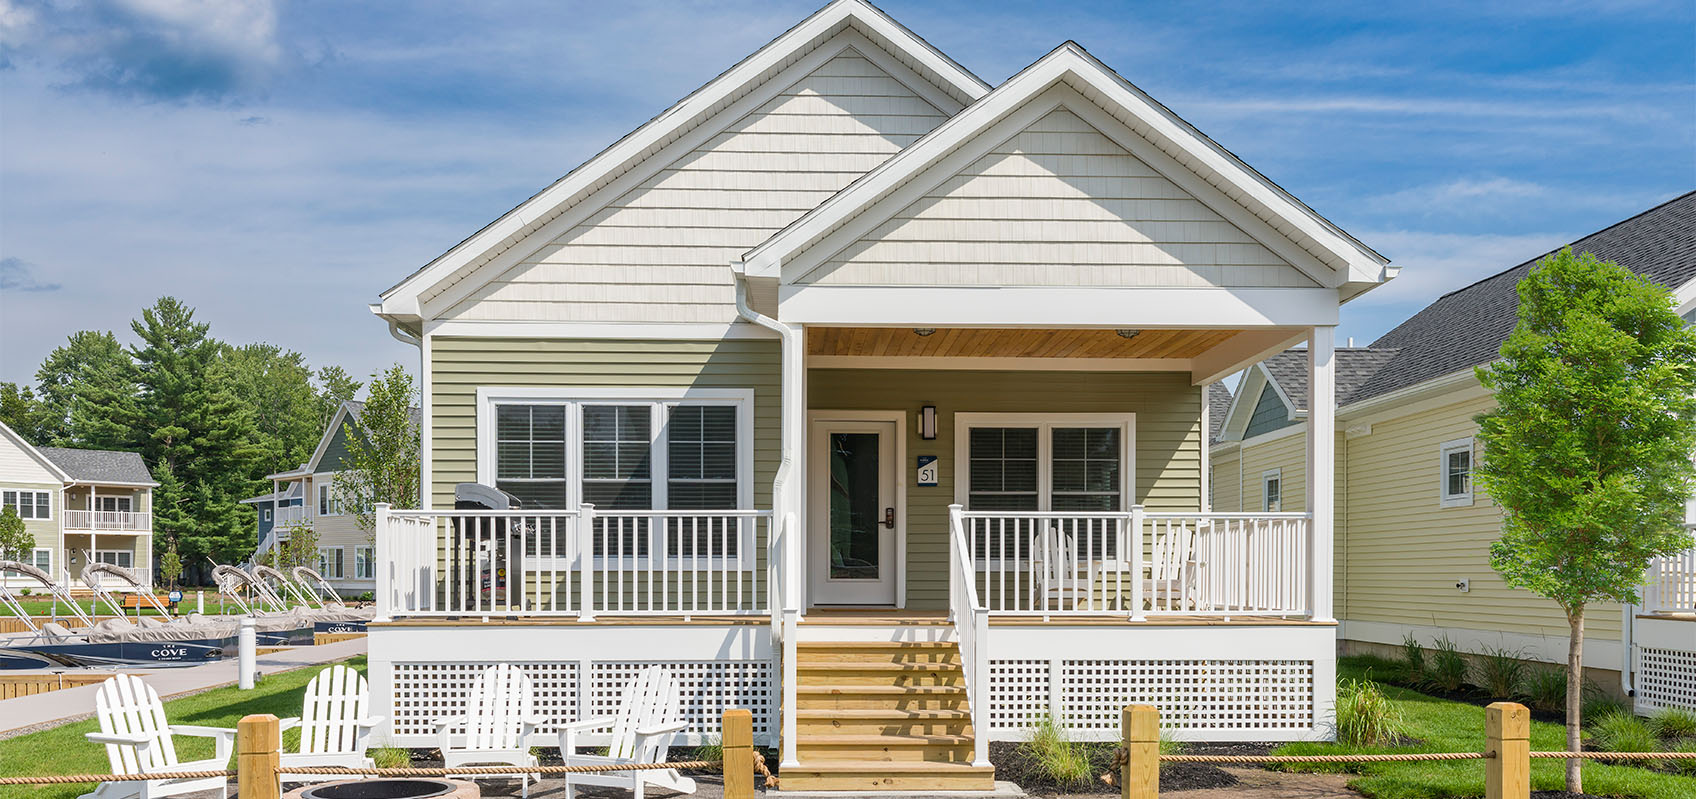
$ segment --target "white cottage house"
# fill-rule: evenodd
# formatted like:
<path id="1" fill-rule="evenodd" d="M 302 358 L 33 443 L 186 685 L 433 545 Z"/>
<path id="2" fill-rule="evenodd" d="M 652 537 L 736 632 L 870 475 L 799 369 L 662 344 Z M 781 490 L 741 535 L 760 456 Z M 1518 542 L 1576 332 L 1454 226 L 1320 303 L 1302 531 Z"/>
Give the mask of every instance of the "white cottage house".
<path id="1" fill-rule="evenodd" d="M 608 711 L 638 668 L 665 663 L 684 681 L 692 737 L 714 733 L 723 707 L 751 707 L 758 737 L 781 747 L 785 788 L 987 788 L 993 776 L 986 748 L 1051 715 L 1085 738 L 1114 738 L 1125 702 L 1160 704 L 1174 735 L 1200 740 L 1290 740 L 1329 736 L 1335 673 L 1332 585 L 1332 349 L 1340 305 L 1394 276 L 1383 259 L 1069 41 L 993 88 L 865 1 L 837 0 L 384 293 L 371 310 L 422 351 L 424 509 L 380 508 L 376 534 L 378 621 L 369 628 L 373 685 L 398 744 L 426 745 L 484 666 L 516 662 L 536 680 L 548 726 Z M 1298 341 L 1309 344 L 1311 513 L 1213 513 L 1207 505 L 1208 385 Z M 518 510 L 455 510 L 456 485 L 494 486 L 522 502 Z"/>

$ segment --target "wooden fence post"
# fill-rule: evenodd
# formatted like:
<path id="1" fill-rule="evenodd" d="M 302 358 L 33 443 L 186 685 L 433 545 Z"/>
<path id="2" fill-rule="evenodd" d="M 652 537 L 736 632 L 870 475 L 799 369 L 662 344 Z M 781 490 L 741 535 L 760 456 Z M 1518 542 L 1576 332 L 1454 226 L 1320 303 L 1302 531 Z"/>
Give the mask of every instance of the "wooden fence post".
<path id="1" fill-rule="evenodd" d="M 722 734 L 724 799 L 754 799 L 754 757 L 752 735 L 752 719 L 750 710 L 739 708 L 725 710 L 722 717 Z"/>
<path id="2" fill-rule="evenodd" d="M 1159 799 L 1159 710 L 1152 705 L 1132 705 L 1122 708 L 1122 733 L 1123 743 L 1128 755 L 1120 776 L 1122 799 Z"/>
<path id="3" fill-rule="evenodd" d="M 1495 702 L 1486 707 L 1486 752 L 1492 755 L 1487 760 L 1486 799 L 1528 799 L 1530 792 L 1529 765 L 1529 712 L 1523 705 L 1509 702 Z"/>
<path id="4" fill-rule="evenodd" d="M 237 724 L 237 752 L 238 796 L 242 799 L 279 799 L 281 792 L 279 772 L 281 741 L 279 718 L 269 714 L 246 715 Z"/>

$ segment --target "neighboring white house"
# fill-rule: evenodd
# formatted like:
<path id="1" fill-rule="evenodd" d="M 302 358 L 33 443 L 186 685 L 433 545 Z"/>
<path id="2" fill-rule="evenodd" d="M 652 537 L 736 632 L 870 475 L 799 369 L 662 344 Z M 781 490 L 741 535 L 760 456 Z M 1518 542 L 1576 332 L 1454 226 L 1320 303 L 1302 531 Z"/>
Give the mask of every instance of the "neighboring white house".
<path id="1" fill-rule="evenodd" d="M 312 566 L 345 598 L 357 598 L 375 589 L 375 548 L 371 533 L 357 525 L 355 500 L 341 496 L 335 485 L 336 475 L 349 467 L 348 437 L 367 435 L 361 418 L 365 403 L 349 400 L 337 408 L 309 459 L 297 468 L 265 477 L 273 482 L 273 492 L 241 501 L 255 507 L 258 544 L 253 559 L 261 558 L 277 546 L 289 540 L 292 528 L 306 524 L 316 532 L 318 555 Z"/>
<path id="2" fill-rule="evenodd" d="M 35 537 L 34 549 L 14 556 L 51 574 L 64 586 L 81 586 L 78 577 L 90 559 L 133 569 L 142 580 L 152 581 L 152 489 L 157 485 L 138 453 L 34 446 L 0 422 L 0 506 L 14 508 L 24 520 L 26 529 Z"/>
<path id="3" fill-rule="evenodd" d="M 1394 276 L 1383 259 L 1069 41 L 993 88 L 866 2 L 837 0 L 381 295 L 372 310 L 422 351 L 424 509 L 378 509 L 377 621 L 369 627 L 372 689 L 396 744 L 426 746 L 487 663 L 517 662 L 537 681 L 544 728 L 609 711 L 622 685 L 645 664 L 665 663 L 685 680 L 690 738 L 715 733 L 723 707 L 751 707 L 758 737 L 781 745 L 785 788 L 989 788 L 988 740 L 1015 740 L 1049 714 L 1084 739 L 1117 739 L 1121 705 L 1152 701 L 1177 736 L 1221 741 L 1327 738 L 1334 700 L 1331 427 L 1334 333 L 1340 305 Z M 1313 513 L 1210 513 L 1205 468 L 1215 381 L 1303 340 L 1309 343 L 1316 468 L 1305 482 Z M 491 485 L 523 501 L 520 511 L 454 510 L 458 485 Z"/>
<path id="4" fill-rule="evenodd" d="M 1499 537 L 1501 512 L 1470 480 L 1475 458 L 1484 456 L 1475 441 L 1477 415 L 1494 407 L 1493 397 L 1475 379 L 1473 368 L 1494 360 L 1516 321 L 1517 285 L 1538 259 L 1532 259 L 1443 296 L 1368 346 L 1337 351 L 1336 519 L 1337 607 L 1345 649 L 1396 646 L 1409 634 L 1427 643 L 1445 635 L 1467 651 L 1506 650 L 1536 661 L 1565 662 L 1569 625 L 1555 604 L 1524 590 L 1509 588 L 1489 566 L 1489 545 Z M 1305 436 L 1308 413 L 1304 351 L 1292 350 L 1274 356 L 1247 370 L 1211 455 L 1211 485 L 1217 510 L 1304 509 Z M 1621 684 L 1645 711 L 1670 703 L 1696 708 L 1696 552 L 1655 564 L 1643 607 L 1594 606 L 1587 615 L 1585 661 L 1592 670 L 1610 672 L 1604 684 Z M 1696 195 L 1694 191 L 1571 243 L 1573 250 L 1616 262 L 1670 289 L 1683 317 L 1696 322 Z M 1696 525 L 1695 500 L 1688 517 Z"/>

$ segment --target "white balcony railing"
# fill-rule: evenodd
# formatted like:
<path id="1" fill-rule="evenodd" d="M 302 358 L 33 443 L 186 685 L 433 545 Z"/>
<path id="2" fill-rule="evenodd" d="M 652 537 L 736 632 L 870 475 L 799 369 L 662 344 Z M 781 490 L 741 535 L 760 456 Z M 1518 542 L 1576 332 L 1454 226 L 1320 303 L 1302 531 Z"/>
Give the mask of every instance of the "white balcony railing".
<path id="1" fill-rule="evenodd" d="M 151 532 L 151 512 L 115 511 L 66 510 L 64 522 L 67 530 L 117 531 L 122 532 Z"/>
<path id="2" fill-rule="evenodd" d="M 772 550 L 771 511 L 597 511 L 588 504 L 575 511 L 429 511 L 377 509 L 378 616 L 513 614 L 536 616 L 571 616 L 590 621 L 599 613 L 622 615 L 736 615 L 769 613 L 773 606 L 774 567 L 783 561 Z"/>
<path id="3" fill-rule="evenodd" d="M 279 527 L 297 524 L 307 521 L 308 517 L 304 506 L 294 505 L 274 509 L 273 525 Z"/>
<path id="4" fill-rule="evenodd" d="M 1677 554 L 1652 560 L 1647 575 L 1642 608 L 1645 613 L 1696 613 L 1696 524 L 1685 525 L 1685 530 L 1691 539 L 1691 546 Z"/>
<path id="5" fill-rule="evenodd" d="M 958 516 L 967 556 L 954 568 L 971 567 L 973 587 L 990 614 L 1034 616 L 1124 614 L 1137 621 L 1151 615 L 1309 615 L 1310 515 L 1302 513 L 1265 513 L 1255 514 L 1147 512 L 1139 506 L 1123 512 L 1061 512 L 959 511 Z"/>

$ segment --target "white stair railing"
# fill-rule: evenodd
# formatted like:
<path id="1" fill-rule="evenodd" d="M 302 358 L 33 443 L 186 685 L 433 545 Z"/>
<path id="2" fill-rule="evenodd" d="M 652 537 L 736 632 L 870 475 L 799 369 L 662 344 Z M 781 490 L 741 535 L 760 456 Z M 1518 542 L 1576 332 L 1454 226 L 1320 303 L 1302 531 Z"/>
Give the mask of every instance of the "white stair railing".
<path id="1" fill-rule="evenodd" d="M 1691 546 L 1674 555 L 1651 559 L 1643 597 L 1642 611 L 1646 613 L 1696 613 L 1696 524 L 1687 524 L 1684 529 L 1691 540 Z"/>
<path id="2" fill-rule="evenodd" d="M 988 628 L 989 610 L 979 598 L 976 586 L 976 577 L 965 527 L 962 505 L 950 505 L 950 617 L 958 643 L 974 734 L 973 766 L 989 767 L 988 750 L 989 737 L 988 688 Z"/>

